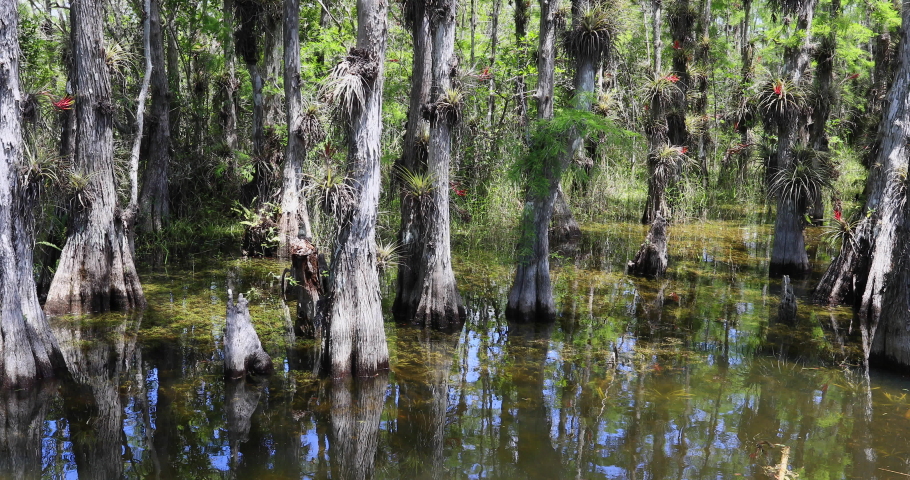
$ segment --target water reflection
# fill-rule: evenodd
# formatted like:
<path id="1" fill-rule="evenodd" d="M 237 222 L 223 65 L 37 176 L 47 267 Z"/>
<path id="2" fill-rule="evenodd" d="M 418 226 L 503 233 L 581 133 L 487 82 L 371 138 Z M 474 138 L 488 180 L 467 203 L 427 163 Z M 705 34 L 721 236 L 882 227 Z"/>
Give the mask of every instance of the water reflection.
<path id="1" fill-rule="evenodd" d="M 286 309 L 272 275 L 284 267 L 270 262 L 240 262 L 145 274 L 151 307 L 142 320 L 110 315 L 76 321 L 59 319 L 54 327 L 73 378 L 33 391 L 3 393 L 0 419 L 0 477 L 161 478 L 560 478 L 763 478 L 781 462 L 781 444 L 791 448 L 787 467 L 804 478 L 902 478 L 887 470 L 910 474 L 910 381 L 878 372 L 856 374 L 855 327 L 848 312 L 815 308 L 801 300 L 795 326 L 774 321 L 780 284 L 767 280 L 768 227 L 722 224 L 709 228 L 673 226 L 671 273 L 663 280 L 628 278 L 621 267 L 633 255 L 644 232 L 637 224 L 590 228 L 571 255 L 555 259 L 554 286 L 562 313 L 557 323 L 547 327 L 509 324 L 502 314 L 510 273 L 505 260 L 477 251 L 457 262 L 470 318 L 462 332 L 443 334 L 387 323 L 393 369 L 387 376 L 336 383 L 313 376 L 313 343 L 288 336 Z M 221 336 L 227 284 L 247 294 L 262 342 L 276 362 L 276 373 L 266 379 L 226 382 L 222 375 Z M 805 300 L 807 283 L 796 283 L 797 296 Z"/>

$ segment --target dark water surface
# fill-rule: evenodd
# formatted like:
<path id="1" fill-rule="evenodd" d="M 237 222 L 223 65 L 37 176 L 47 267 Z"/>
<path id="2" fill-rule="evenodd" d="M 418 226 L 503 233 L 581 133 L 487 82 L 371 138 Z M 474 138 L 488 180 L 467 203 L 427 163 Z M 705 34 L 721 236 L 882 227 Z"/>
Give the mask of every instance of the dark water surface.
<path id="1" fill-rule="evenodd" d="M 849 310 L 812 307 L 803 302 L 813 279 L 795 283 L 801 300 L 796 326 L 776 322 L 780 282 L 766 279 L 770 227 L 713 222 L 671 228 L 671 272 L 666 280 L 650 281 L 625 276 L 622 270 L 644 236 L 644 227 L 627 223 L 588 227 L 580 245 L 556 254 L 554 283 L 562 315 L 553 326 L 511 326 L 502 315 L 511 274 L 507 254 L 463 246 L 454 263 L 471 318 L 460 333 L 442 334 L 386 323 L 393 368 L 380 378 L 337 383 L 320 380 L 313 372 L 312 343 L 288 337 L 286 311 L 276 286 L 284 265 L 272 261 L 210 260 L 142 272 L 150 309 L 140 316 L 109 315 L 52 321 L 73 376 L 28 391 L 5 392 L 0 410 L 0 477 L 97 478 L 536 478 L 695 479 L 776 478 L 784 455 L 789 478 L 828 479 L 910 478 L 910 378 L 880 372 L 858 373 L 852 340 L 858 333 Z M 273 376 L 242 382 L 226 382 L 222 376 L 222 335 L 227 287 L 248 294 L 260 338 L 279 368 Z M 829 258 L 826 246 L 811 249 L 820 270 Z M 383 301 L 390 304 L 393 294 L 386 289 Z"/>

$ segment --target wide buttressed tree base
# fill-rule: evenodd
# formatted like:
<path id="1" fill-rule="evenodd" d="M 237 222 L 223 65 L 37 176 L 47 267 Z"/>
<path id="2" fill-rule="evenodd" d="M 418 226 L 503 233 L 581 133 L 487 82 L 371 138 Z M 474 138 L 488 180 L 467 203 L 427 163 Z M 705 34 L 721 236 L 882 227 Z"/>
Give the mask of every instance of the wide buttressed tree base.
<path id="1" fill-rule="evenodd" d="M 46 312 L 53 315 L 125 310 L 145 307 L 145 299 L 134 264 L 132 251 L 124 227 L 118 202 L 113 150 L 113 107 L 109 74 L 104 49 L 97 47 L 103 43 L 103 7 L 98 0 L 80 0 L 72 3 L 71 14 L 73 57 L 73 85 L 76 95 L 77 139 L 72 178 L 73 190 L 68 235 L 45 305 Z"/>
<path id="2" fill-rule="evenodd" d="M 342 62 L 333 69 L 330 82 L 353 82 L 364 86 L 362 95 L 336 89 L 340 95 L 332 99 L 346 121 L 349 147 L 346 188 L 350 193 L 350 200 L 339 213 L 339 228 L 336 236 L 329 276 L 331 288 L 328 310 L 328 331 L 324 350 L 327 373 L 336 378 L 351 376 L 374 376 L 388 368 L 389 358 L 381 307 L 375 240 L 380 188 L 380 156 L 382 125 L 382 100 L 387 30 L 388 2 L 377 0 L 357 0 L 358 28 L 357 45 Z"/>
<path id="3" fill-rule="evenodd" d="M 20 173 L 23 169 L 22 156 L 21 94 L 19 82 L 18 4 L 11 0 L 0 0 L 0 386 L 23 387 L 42 377 L 52 376 L 55 364 L 61 364 L 59 350 L 38 302 L 33 273 L 32 256 L 33 234 L 28 221 L 31 217 L 28 187 L 21 182 Z"/>

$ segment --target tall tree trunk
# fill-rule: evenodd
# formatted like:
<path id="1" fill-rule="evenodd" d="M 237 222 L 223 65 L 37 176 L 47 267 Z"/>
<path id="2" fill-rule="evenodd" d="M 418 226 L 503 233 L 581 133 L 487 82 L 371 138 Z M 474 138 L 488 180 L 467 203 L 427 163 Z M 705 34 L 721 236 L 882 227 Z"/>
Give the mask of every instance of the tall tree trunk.
<path id="1" fill-rule="evenodd" d="M 812 149 L 821 153 L 827 153 L 829 149 L 826 126 L 835 98 L 836 93 L 833 86 L 834 60 L 837 44 L 836 29 L 835 25 L 840 13 L 840 0 L 833 0 L 830 5 L 830 17 L 828 21 L 831 27 L 827 35 L 821 39 L 820 44 L 815 50 L 816 70 L 814 75 L 815 87 L 814 103 L 812 111 L 812 123 L 809 133 L 809 144 Z M 816 190 L 814 195 L 808 201 L 810 210 L 809 215 L 813 222 L 820 223 L 824 217 L 824 203 L 820 190 Z M 819 159 L 815 158 L 813 167 L 818 168 Z"/>
<path id="2" fill-rule="evenodd" d="M 290 253 L 289 248 L 292 241 L 298 238 L 301 225 L 304 230 L 304 236 L 308 239 L 312 239 L 312 231 L 305 197 L 301 194 L 302 180 L 302 164 L 308 148 L 305 142 L 306 134 L 303 130 L 303 118 L 301 93 L 299 30 L 299 0 L 284 0 L 284 63 L 285 67 L 284 82 L 286 101 L 286 118 L 288 129 L 288 142 L 285 158 L 282 179 L 281 208 L 281 217 L 279 221 L 279 256 L 289 259 Z"/>
<path id="3" fill-rule="evenodd" d="M 524 53 L 527 47 L 526 42 L 528 15 L 528 10 L 530 6 L 530 0 L 515 0 L 514 9 L 514 16 L 516 47 L 518 51 Z M 522 130 L 526 131 L 528 124 L 528 111 L 527 98 L 525 94 L 526 83 L 524 74 L 518 74 L 515 79 L 516 114 L 519 126 Z M 522 60 L 520 64 L 521 67 L 526 67 L 526 61 Z"/>
<path id="4" fill-rule="evenodd" d="M 662 70 L 662 54 L 663 44 L 661 35 L 662 17 L 662 11 L 663 9 L 662 0 L 651 0 L 652 12 L 652 38 L 654 54 L 653 61 L 651 66 L 652 70 L 655 74 Z"/>
<path id="5" fill-rule="evenodd" d="M 352 380 L 335 380 L 331 387 L 331 408 L 332 449 L 334 453 L 331 455 L 332 471 L 331 478 L 342 478 L 348 480 L 365 480 L 374 478 L 375 460 L 380 438 L 380 424 L 385 397 L 388 375 L 383 374 L 377 377 Z"/>
<path id="6" fill-rule="evenodd" d="M 775 221 L 774 238 L 769 269 L 770 276 L 786 275 L 799 276 L 808 272 L 810 268 L 803 235 L 803 217 L 808 199 L 781 195 L 777 202 L 777 213 Z M 817 0 L 809 0 L 800 4 L 796 12 L 797 17 L 792 35 L 805 34 L 805 40 L 799 45 L 787 47 L 784 54 L 782 76 L 795 84 L 800 84 L 809 61 L 812 19 Z M 777 124 L 778 141 L 777 154 L 778 170 L 787 169 L 793 160 L 793 148 L 798 136 L 802 114 L 796 114 L 780 119 Z"/>
<path id="7" fill-rule="evenodd" d="M 488 59 L 488 74 L 489 78 L 488 82 L 487 119 L 487 126 L 492 129 L 494 125 L 495 113 L 496 88 L 495 77 L 496 57 L 498 44 L 499 22 L 502 0 L 493 0 L 493 9 L 491 19 L 490 52 Z"/>
<path id="8" fill-rule="evenodd" d="M 549 271 L 549 244 L 548 231 L 559 184 L 558 172 L 552 166 L 542 172 L 546 178 L 546 186 L 543 192 L 536 188 L 527 188 L 523 214 L 520 225 L 521 232 L 515 277 L 509 294 L 506 312 L 507 316 L 523 321 L 551 321 L 556 313 Z M 538 104 L 538 119 L 551 119 L 553 114 L 555 59 L 555 39 L 556 35 L 555 16 L 558 9 L 558 0 L 541 0 L 541 17 L 538 56 L 538 86 L 536 96 Z"/>
<path id="9" fill-rule="evenodd" d="M 150 49 L 149 53 L 152 63 L 151 86 L 152 106 L 149 130 L 149 140 L 148 157 L 142 183 L 142 193 L 140 201 L 140 230 L 147 232 L 158 232 L 165 226 L 169 213 L 169 199 L 168 176 L 171 153 L 170 120 L 170 94 L 165 65 L 165 60 L 159 0 L 151 0 L 149 16 Z"/>
<path id="10" fill-rule="evenodd" d="M 77 97 L 77 136 L 73 180 L 74 194 L 67 240 L 44 307 L 48 314 L 72 314 L 121 309 L 145 308 L 145 298 L 135 268 L 128 240 L 124 233 L 118 206 L 113 160 L 113 110 L 109 72 L 105 59 L 102 30 L 103 8 L 98 0 L 77 0 L 71 7 L 72 40 L 75 76 L 74 86 Z"/>
<path id="11" fill-rule="evenodd" d="M 420 196 L 409 198 L 408 202 L 413 202 L 417 217 L 417 236 L 413 253 L 418 254 L 410 259 L 411 267 L 416 269 L 416 280 L 409 292 L 403 292 L 400 306 L 402 316 L 416 323 L 446 330 L 452 330 L 461 326 L 465 316 L 465 310 L 456 286 L 451 257 L 449 209 L 449 174 L 452 144 L 452 130 L 458 119 L 462 105 L 449 103 L 449 93 L 453 87 L 453 78 L 457 61 L 454 54 L 454 40 L 455 20 L 458 6 L 456 0 L 442 0 L 435 4 L 430 23 L 432 38 L 432 69 L 433 87 L 431 91 L 431 112 L 428 172 L 433 182 L 433 190 Z"/>
<path id="12" fill-rule="evenodd" d="M 398 235 L 402 261 L 398 266 L 396 296 L 393 307 L 394 315 L 401 321 L 409 321 L 412 315 L 411 296 L 417 287 L 418 273 L 416 262 L 420 261 L 418 237 L 419 229 L 417 205 L 408 187 L 406 178 L 410 175 L 422 175 L 426 173 L 429 142 L 429 126 L 423 115 L 423 110 L 429 105 L 432 77 L 432 39 L 430 29 L 430 18 L 426 11 L 426 3 L 422 0 L 410 0 L 405 3 L 405 24 L 411 33 L 414 51 L 408 117 L 404 140 L 404 144 L 398 167 L 401 210 L 401 223 Z M 412 259 L 416 264 L 411 265 Z"/>
<path id="13" fill-rule="evenodd" d="M 898 68 L 888 95 L 880 126 L 874 163 L 877 167 L 870 171 L 866 187 L 865 213 L 856 228 L 846 236 L 840 253 L 828 268 L 814 294 L 814 300 L 831 303 L 842 302 L 852 297 L 858 310 L 865 356 L 905 368 L 910 366 L 910 350 L 907 329 L 908 322 L 907 297 L 910 266 L 907 260 L 908 243 L 907 237 L 910 227 L 905 175 L 910 154 L 907 143 L 910 138 L 910 42 L 905 41 L 910 23 L 910 9 L 905 6 L 902 16 L 902 38 L 898 52 Z"/>
<path id="14" fill-rule="evenodd" d="M 0 44 L 0 386 L 15 388 L 32 384 L 37 378 L 52 376 L 55 362 L 59 361 L 59 351 L 44 315 L 39 306 L 33 274 L 33 254 L 34 234 L 31 220 L 37 186 L 20 183 L 20 172 L 23 168 L 22 157 L 21 94 L 19 80 L 18 8 L 14 0 L 0 0 Z"/>
<path id="15" fill-rule="evenodd" d="M 234 0 L 223 0 L 223 21 L 224 35 L 222 39 L 222 45 L 224 53 L 225 68 L 224 89 L 224 102 L 221 113 L 224 142 L 231 155 L 238 148 L 237 125 L 237 114 L 235 94 L 239 86 L 239 82 L 236 77 L 236 59 L 234 43 L 234 11 Z"/>
<path id="16" fill-rule="evenodd" d="M 349 132 L 349 150 L 346 186 L 350 189 L 352 202 L 340 214 L 338 231 L 332 257 L 330 280 L 332 297 L 329 307 L 328 359 L 331 375 L 337 378 L 351 375 L 372 376 L 387 368 L 389 360 L 380 301 L 380 288 L 376 262 L 376 244 L 375 240 L 380 188 L 380 155 L 382 124 L 381 114 L 387 32 L 388 2 L 380 0 L 357 0 L 358 29 L 357 46 L 351 50 L 347 60 L 351 66 L 352 74 L 357 74 L 366 87 L 362 100 L 350 113 Z"/>

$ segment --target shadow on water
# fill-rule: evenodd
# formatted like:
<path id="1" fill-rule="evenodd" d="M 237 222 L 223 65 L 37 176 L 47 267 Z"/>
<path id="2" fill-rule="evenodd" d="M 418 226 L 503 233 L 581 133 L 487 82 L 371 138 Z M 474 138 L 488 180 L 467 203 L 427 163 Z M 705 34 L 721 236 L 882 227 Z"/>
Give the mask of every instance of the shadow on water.
<path id="1" fill-rule="evenodd" d="M 799 305 L 795 322 L 777 321 L 780 281 L 767 279 L 770 226 L 712 223 L 672 226 L 670 233 L 671 269 L 663 279 L 630 278 L 622 270 L 644 237 L 645 227 L 634 224 L 590 225 L 581 241 L 553 255 L 553 279 L 560 318 L 546 326 L 509 324 L 502 315 L 511 278 L 510 260 L 495 251 L 460 252 L 454 264 L 470 318 L 461 332 L 446 334 L 387 322 L 386 328 L 392 360 L 388 375 L 336 383 L 314 375 L 315 342 L 293 337 L 278 283 L 284 265 L 274 261 L 242 260 L 150 267 L 142 274 L 151 307 L 140 318 L 116 315 L 53 320 L 71 376 L 30 391 L 4 392 L 0 409 L 0 478 L 312 478 L 316 479 L 569 478 L 661 479 L 776 478 L 784 446 L 790 450 L 784 468 L 802 478 L 901 478 L 910 472 L 910 380 L 880 372 L 856 373 L 856 326 L 849 311 L 807 305 L 812 278 L 794 283 Z M 270 377 L 225 382 L 222 353 L 226 291 L 229 287 L 249 298 L 253 320 L 264 346 L 277 364 Z M 830 252 L 818 245 L 814 258 L 823 266 Z"/>

